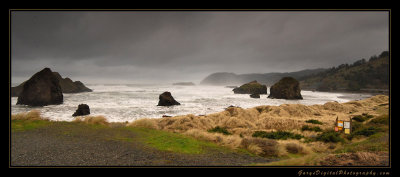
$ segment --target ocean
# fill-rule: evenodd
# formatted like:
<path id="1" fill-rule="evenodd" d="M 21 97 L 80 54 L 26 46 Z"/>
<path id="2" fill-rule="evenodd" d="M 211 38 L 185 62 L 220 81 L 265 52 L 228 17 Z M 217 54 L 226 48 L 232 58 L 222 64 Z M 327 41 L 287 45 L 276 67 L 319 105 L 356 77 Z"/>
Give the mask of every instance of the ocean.
<path id="1" fill-rule="evenodd" d="M 33 107 L 22 105 L 16 105 L 17 101 L 17 97 L 11 97 L 11 113 L 14 114 L 34 110 L 39 110 L 43 116 L 55 121 L 71 121 L 75 119 L 72 116 L 79 104 L 88 104 L 92 115 L 101 115 L 106 117 L 109 122 L 130 122 L 142 118 L 160 118 L 164 115 L 172 116 L 189 114 L 202 115 L 223 111 L 227 107 L 231 105 L 245 108 L 249 108 L 261 105 L 301 104 L 307 105 L 322 104 L 331 101 L 336 101 L 340 103 L 367 98 L 372 95 L 366 94 L 344 93 L 314 92 L 312 91 L 301 91 L 304 100 L 269 99 L 266 95 L 261 95 L 261 99 L 256 99 L 250 98 L 248 94 L 234 94 L 231 88 L 226 88 L 223 86 L 203 86 L 199 85 L 193 86 L 165 85 L 108 84 L 88 84 L 86 85 L 94 91 L 74 94 L 68 94 L 64 93 L 64 103 L 59 105 L 52 105 L 41 107 Z M 158 106 L 158 96 L 165 91 L 169 91 L 172 95 L 181 105 L 168 107 Z"/>

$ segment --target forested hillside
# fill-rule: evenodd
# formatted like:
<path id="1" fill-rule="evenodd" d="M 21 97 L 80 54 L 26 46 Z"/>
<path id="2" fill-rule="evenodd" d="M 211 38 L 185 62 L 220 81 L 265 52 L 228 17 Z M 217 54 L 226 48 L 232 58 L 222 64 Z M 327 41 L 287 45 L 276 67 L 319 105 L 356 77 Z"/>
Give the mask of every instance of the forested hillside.
<path id="1" fill-rule="evenodd" d="M 389 87 L 389 51 L 384 51 L 378 56 L 371 56 L 368 60 L 364 59 L 359 60 L 351 64 L 342 64 L 336 67 L 333 67 L 325 71 L 300 78 L 299 78 L 301 85 L 302 89 L 311 89 L 321 91 L 331 91 L 346 90 L 350 91 L 371 90 L 387 90 Z"/>

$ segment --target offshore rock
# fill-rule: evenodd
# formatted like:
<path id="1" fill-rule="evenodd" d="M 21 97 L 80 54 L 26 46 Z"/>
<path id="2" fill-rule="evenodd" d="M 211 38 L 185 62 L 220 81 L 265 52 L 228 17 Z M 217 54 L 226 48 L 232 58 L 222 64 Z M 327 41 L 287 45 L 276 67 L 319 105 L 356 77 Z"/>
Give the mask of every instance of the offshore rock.
<path id="1" fill-rule="evenodd" d="M 61 87 L 57 78 L 53 75 L 52 71 L 48 68 L 44 68 L 44 69 L 33 75 L 29 80 L 24 83 L 23 88 L 18 98 L 17 104 L 20 104 L 32 106 L 43 106 L 55 104 L 63 104 L 63 95 Z"/>

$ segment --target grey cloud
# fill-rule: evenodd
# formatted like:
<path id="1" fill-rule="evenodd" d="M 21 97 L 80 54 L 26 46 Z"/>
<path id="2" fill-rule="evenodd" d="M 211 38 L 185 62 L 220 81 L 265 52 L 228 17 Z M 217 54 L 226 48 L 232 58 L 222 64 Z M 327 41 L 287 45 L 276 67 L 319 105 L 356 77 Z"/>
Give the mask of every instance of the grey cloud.
<path id="1" fill-rule="evenodd" d="M 157 11 L 141 11 L 85 12 L 65 11 L 52 12 L 30 11 L 13 11 L 12 16 L 12 79 L 18 81 L 26 79 L 32 74 L 44 67 L 50 67 L 64 75 L 84 79 L 90 82 L 140 82 L 145 81 L 150 82 L 184 80 L 199 81 L 212 72 L 225 71 L 239 73 L 251 73 L 284 72 L 323 67 L 329 67 L 345 63 L 351 63 L 358 59 L 365 58 L 388 49 L 388 12 L 302 12 L 290 11 L 286 12 L 264 11 L 243 12 L 193 11 L 189 12 Z"/>

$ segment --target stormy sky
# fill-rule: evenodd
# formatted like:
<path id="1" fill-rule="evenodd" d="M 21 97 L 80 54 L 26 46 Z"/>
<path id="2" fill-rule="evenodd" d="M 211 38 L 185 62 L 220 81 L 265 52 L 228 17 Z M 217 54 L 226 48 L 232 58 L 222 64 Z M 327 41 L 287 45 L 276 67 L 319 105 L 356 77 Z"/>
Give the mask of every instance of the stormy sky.
<path id="1" fill-rule="evenodd" d="M 18 83 L 27 80 L 32 75 L 45 67 L 49 67 L 63 76 L 86 83 L 169 83 L 181 81 L 192 81 L 197 83 L 210 74 L 216 72 L 253 73 L 286 72 L 317 68 L 326 68 L 345 63 L 351 63 L 362 58 L 367 58 L 388 49 L 389 33 L 388 12 L 380 11 L 347 12 L 341 11 L 306 12 L 292 11 L 279 12 L 275 11 L 108 11 L 11 11 L 11 69 L 12 83 Z"/>

